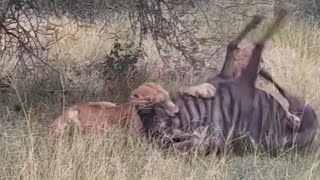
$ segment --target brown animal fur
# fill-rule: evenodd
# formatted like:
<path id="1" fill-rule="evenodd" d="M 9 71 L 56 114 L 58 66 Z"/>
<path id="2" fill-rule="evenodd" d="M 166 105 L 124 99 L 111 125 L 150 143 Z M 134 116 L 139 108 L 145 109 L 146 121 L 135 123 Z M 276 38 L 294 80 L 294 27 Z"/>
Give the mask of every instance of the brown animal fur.
<path id="1" fill-rule="evenodd" d="M 125 128 L 132 128 L 136 131 L 140 133 L 143 131 L 143 127 L 142 123 L 140 119 L 137 115 L 135 108 L 136 105 L 141 105 L 151 103 L 164 102 L 168 105 L 166 110 L 168 114 L 175 114 L 178 110 L 177 106 L 170 100 L 168 92 L 163 89 L 160 85 L 153 83 L 145 83 L 140 86 L 135 90 L 131 94 L 129 102 L 124 104 L 119 105 L 109 102 L 90 102 L 85 104 L 75 105 L 69 108 L 55 120 L 52 126 L 54 132 L 63 132 L 64 129 L 73 124 L 79 132 L 82 133 L 88 129 L 96 131 L 100 131 L 112 126 L 118 125 Z"/>
<path id="2" fill-rule="evenodd" d="M 179 111 L 179 109 L 177 107 L 171 100 L 168 92 L 162 88 L 159 84 L 151 83 L 145 83 L 132 92 L 132 94 L 130 97 L 132 102 L 138 103 L 141 104 L 147 104 L 161 102 L 165 102 L 166 106 L 166 112 L 171 116 L 175 116 L 173 115 Z"/>
<path id="3" fill-rule="evenodd" d="M 98 105 L 108 107 L 114 107 L 117 105 L 111 102 L 105 101 L 101 101 L 99 102 L 88 102 L 89 105 Z"/>

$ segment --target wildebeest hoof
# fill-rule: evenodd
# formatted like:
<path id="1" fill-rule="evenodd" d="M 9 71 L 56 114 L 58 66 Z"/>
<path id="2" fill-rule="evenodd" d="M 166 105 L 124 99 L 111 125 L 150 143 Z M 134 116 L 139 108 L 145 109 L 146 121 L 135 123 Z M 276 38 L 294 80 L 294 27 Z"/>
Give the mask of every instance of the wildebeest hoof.
<path id="1" fill-rule="evenodd" d="M 260 15 L 256 15 L 253 17 L 252 24 L 249 24 L 253 27 L 251 27 L 252 29 L 256 28 L 257 25 L 261 23 L 261 22 L 264 18 L 264 17 Z"/>
<path id="2" fill-rule="evenodd" d="M 290 113 L 287 113 L 287 116 L 289 120 L 288 124 L 291 129 L 299 129 L 301 124 L 301 119 L 298 117 Z"/>

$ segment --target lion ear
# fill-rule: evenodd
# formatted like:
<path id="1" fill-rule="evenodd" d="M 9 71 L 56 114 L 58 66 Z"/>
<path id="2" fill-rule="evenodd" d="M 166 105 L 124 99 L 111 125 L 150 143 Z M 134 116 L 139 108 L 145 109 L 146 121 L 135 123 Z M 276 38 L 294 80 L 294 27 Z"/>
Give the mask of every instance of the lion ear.
<path id="1" fill-rule="evenodd" d="M 165 110 L 168 115 L 172 117 L 176 114 L 174 113 L 178 113 L 179 112 L 179 108 L 171 101 L 167 101 L 166 104 L 166 110 Z"/>

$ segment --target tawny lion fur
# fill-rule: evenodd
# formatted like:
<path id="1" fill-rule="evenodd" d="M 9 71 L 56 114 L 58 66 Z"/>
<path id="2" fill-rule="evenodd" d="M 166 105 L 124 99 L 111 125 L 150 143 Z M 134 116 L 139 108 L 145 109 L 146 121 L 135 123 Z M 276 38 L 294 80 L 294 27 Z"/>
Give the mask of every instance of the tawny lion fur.
<path id="1" fill-rule="evenodd" d="M 188 94 L 192 96 L 206 98 L 210 98 L 214 97 L 216 90 L 216 89 L 212 84 L 206 83 L 202 83 L 197 85 L 185 87 L 180 88 L 179 92 L 181 93 Z"/>
<path id="2" fill-rule="evenodd" d="M 53 127 L 54 132 L 60 132 L 70 125 L 74 125 L 81 134 L 85 130 L 89 129 L 98 130 L 103 130 L 109 127 L 116 125 L 126 128 L 132 128 L 136 131 L 140 133 L 143 131 L 143 126 L 141 121 L 136 112 L 135 107 L 137 105 L 141 105 L 149 103 L 165 102 L 168 106 L 167 107 L 167 112 L 172 115 L 178 111 L 177 106 L 170 100 L 168 92 L 159 85 L 154 83 L 144 83 L 132 92 L 130 98 L 129 102 L 124 104 L 119 105 L 109 102 L 89 102 L 85 104 L 74 105 L 65 110 L 58 118 L 54 120 L 52 127 Z"/>

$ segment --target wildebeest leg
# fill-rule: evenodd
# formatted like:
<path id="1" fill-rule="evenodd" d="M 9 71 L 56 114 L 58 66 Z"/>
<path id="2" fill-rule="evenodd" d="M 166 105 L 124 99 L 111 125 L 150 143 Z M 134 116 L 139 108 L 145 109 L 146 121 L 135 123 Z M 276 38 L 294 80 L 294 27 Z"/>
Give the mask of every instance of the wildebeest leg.
<path id="1" fill-rule="evenodd" d="M 275 32 L 279 26 L 281 22 L 285 17 L 287 13 L 284 9 L 281 9 L 275 21 L 272 25 L 266 32 L 266 33 L 259 41 L 255 43 L 255 47 L 252 53 L 252 55 L 249 61 L 248 67 L 244 69 L 243 75 L 241 75 L 240 79 L 248 82 L 252 85 L 253 84 L 254 86 L 255 80 L 256 82 L 258 70 L 261 59 L 261 56 L 262 50 L 266 42 Z"/>
<path id="2" fill-rule="evenodd" d="M 311 145 L 315 138 L 316 134 L 317 133 L 319 124 L 317 116 L 314 110 L 309 104 L 305 104 L 305 102 L 304 101 L 299 99 L 299 98 L 292 95 L 283 89 L 280 89 L 281 94 L 288 99 L 289 105 L 289 111 L 293 113 L 300 118 L 299 124 L 298 128 L 297 127 L 293 126 L 297 129 L 293 129 L 295 133 L 295 136 L 293 140 L 300 150 L 307 148 Z M 293 134 L 289 131 L 289 135 Z M 280 86 L 277 87 L 281 88 Z"/>
<path id="3" fill-rule="evenodd" d="M 261 16 L 256 15 L 240 34 L 232 41 L 229 44 L 228 43 L 226 56 L 224 64 L 220 73 L 218 76 L 220 76 L 224 79 L 228 79 L 233 78 L 234 66 L 234 59 L 233 54 L 234 50 L 238 49 L 238 45 L 245 36 L 252 30 L 261 22 L 262 18 Z"/>
<path id="4" fill-rule="evenodd" d="M 187 133 L 182 131 L 178 129 L 173 129 L 171 135 L 172 133 L 171 138 L 175 139 L 184 140 L 189 139 L 193 136 L 192 135 L 191 133 Z"/>
<path id="5" fill-rule="evenodd" d="M 239 78 L 238 83 L 239 83 L 234 91 L 235 97 L 240 99 L 240 117 L 238 121 L 238 135 L 243 136 L 247 136 L 249 127 L 251 121 L 248 121 L 248 119 L 253 119 L 251 120 L 256 121 L 252 113 L 253 109 L 258 108 L 254 105 L 254 101 L 256 90 L 255 85 L 258 75 L 259 67 L 261 60 L 261 56 L 266 42 L 276 31 L 281 21 L 286 15 L 286 11 L 283 10 L 269 29 L 267 30 L 265 35 L 257 42 L 256 42 L 247 66 L 243 71 Z"/>
<path id="6" fill-rule="evenodd" d="M 260 71 L 260 73 L 263 77 L 274 83 L 275 87 L 277 88 L 281 95 L 285 97 L 288 101 L 289 105 L 289 112 L 293 114 L 292 115 L 289 119 L 290 120 L 288 124 L 290 128 L 298 132 L 296 141 L 298 145 L 299 146 L 303 147 L 307 146 L 312 143 L 313 140 L 318 127 L 318 119 L 316 114 L 314 110 L 311 106 L 307 104 L 301 99 L 291 94 L 274 81 L 269 73 L 264 70 Z M 305 142 L 309 142 L 309 144 L 307 143 Z"/>
<path id="7" fill-rule="evenodd" d="M 277 82 L 275 82 L 270 73 L 265 70 L 266 69 L 261 69 L 259 73 L 259 74 L 267 80 L 273 83 L 282 96 L 287 99 L 287 100 L 289 104 L 289 108 L 290 109 L 286 110 L 287 116 L 289 120 L 288 124 L 290 128 L 295 129 L 299 129 L 301 123 L 301 119 L 299 117 L 291 113 L 296 113 L 299 108 L 301 112 L 302 111 L 304 110 L 302 109 L 304 105 L 300 100 L 293 96 L 279 85 Z M 286 109 L 285 107 L 284 109 Z"/>
<path id="8" fill-rule="evenodd" d="M 193 131 L 192 136 L 187 140 L 182 141 L 174 144 L 174 147 L 180 151 L 189 152 L 200 150 L 200 152 L 204 152 L 206 153 L 210 152 L 214 150 L 218 147 L 218 142 L 216 138 L 210 135 L 208 129 L 210 127 L 206 126 L 201 126 L 199 127 Z"/>
<path id="9" fill-rule="evenodd" d="M 259 65 L 261 60 L 261 57 L 264 46 L 265 41 L 261 41 L 256 43 L 251 56 L 248 63 L 247 67 L 243 71 L 239 78 L 240 79 L 236 79 L 236 85 L 233 89 L 233 98 L 238 100 L 236 101 L 238 105 L 232 105 L 235 106 L 239 106 L 238 111 L 238 115 L 233 114 L 234 117 L 232 121 L 233 127 L 236 123 L 237 125 L 236 135 L 233 131 L 233 128 L 229 128 L 227 137 L 226 139 L 234 138 L 233 135 L 240 136 L 247 136 L 250 123 L 253 118 L 252 112 L 255 107 L 254 103 L 254 99 L 256 91 L 255 84 L 258 74 Z M 215 101 L 219 101 L 220 98 L 218 93 L 223 94 L 223 92 L 218 89 L 217 94 Z M 213 119 L 218 119 L 218 116 L 211 115 L 216 118 Z"/>
<path id="10" fill-rule="evenodd" d="M 212 110 L 208 114 L 208 118 L 212 124 L 211 127 L 213 128 L 212 132 L 213 136 L 217 138 L 217 141 L 221 150 L 228 149 L 228 142 L 230 138 L 232 139 L 237 136 L 248 136 L 248 125 L 252 122 L 248 119 L 252 119 L 252 108 L 254 108 L 255 86 L 255 82 L 257 78 L 260 61 L 263 48 L 266 41 L 274 32 L 277 26 L 272 26 L 261 40 L 256 43 L 251 56 L 247 65 L 238 79 L 233 78 L 233 63 L 234 59 L 232 51 L 238 47 L 235 47 L 248 31 L 254 28 L 261 20 L 261 16 L 256 16 L 252 21 L 238 37 L 228 45 L 228 50 L 224 66 L 221 72 L 218 76 L 223 80 L 234 79 L 229 83 L 221 83 L 217 89 L 217 94 L 214 101 L 212 101 Z M 232 117 L 225 117 L 222 115 L 221 104 L 225 107 L 234 107 L 229 109 L 231 110 L 226 109 L 226 113 L 231 111 Z M 233 102 L 227 100 L 223 97 L 229 97 L 232 96 Z M 228 128 L 224 128 L 224 123 L 228 123 Z"/>
<path id="11" fill-rule="evenodd" d="M 308 149 L 314 140 L 317 132 L 318 126 L 318 121 L 316 113 L 310 105 L 305 105 L 303 101 L 292 95 L 284 89 L 278 84 L 274 81 L 269 73 L 264 70 L 260 71 L 260 73 L 263 77 L 270 81 L 274 83 L 275 87 L 277 88 L 281 95 L 287 99 L 289 103 L 289 112 L 294 113 L 295 117 L 299 118 L 298 122 L 293 119 L 288 118 L 288 124 L 290 128 L 286 128 L 286 136 L 288 137 L 289 143 L 287 144 L 292 144 L 297 146 L 299 150 Z M 301 117 L 299 113 L 303 113 Z"/>
<path id="12" fill-rule="evenodd" d="M 271 82 L 273 82 L 275 86 L 282 96 L 283 96 L 288 100 L 289 106 L 289 111 L 292 113 L 299 112 L 303 111 L 303 109 L 305 105 L 305 103 L 297 97 L 296 97 L 292 95 L 278 84 L 278 83 L 275 82 L 271 76 L 266 70 L 262 69 L 261 68 L 260 75 Z"/>

